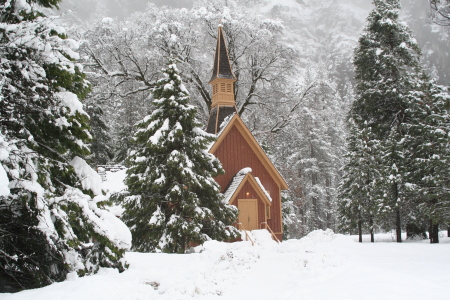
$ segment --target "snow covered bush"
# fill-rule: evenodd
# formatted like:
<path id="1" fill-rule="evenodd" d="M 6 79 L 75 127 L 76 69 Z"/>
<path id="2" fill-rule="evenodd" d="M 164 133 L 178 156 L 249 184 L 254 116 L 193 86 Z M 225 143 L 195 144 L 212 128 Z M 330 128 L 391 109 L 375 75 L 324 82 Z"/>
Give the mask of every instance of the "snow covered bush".
<path id="1" fill-rule="evenodd" d="M 207 151 L 208 145 L 214 141 L 215 136 L 204 132 L 196 118 L 197 109 L 189 103 L 189 95 L 182 82 L 175 64 L 171 64 L 163 72 L 164 78 L 157 83 L 153 93 L 155 110 L 137 125 L 137 131 L 134 137 L 136 151 L 132 151 L 127 160 L 129 167 L 126 180 L 129 194 L 125 199 L 123 219 L 131 229 L 133 237 L 133 248 L 138 251 L 159 251 L 173 253 L 184 253 L 190 243 L 202 243 L 210 239 L 220 240 L 235 239 L 237 231 L 231 226 L 237 217 L 237 209 L 224 202 L 218 185 L 213 178 L 223 172 L 219 161 Z"/>
<path id="2" fill-rule="evenodd" d="M 113 267 L 122 270 L 127 266 L 122 256 L 131 242 L 130 234 L 125 225 L 99 206 L 103 201 L 102 196 L 90 197 L 101 193 L 79 177 L 81 162 L 70 164 L 75 156 L 82 157 L 90 153 L 87 144 L 90 140 L 88 118 L 79 99 L 89 93 L 90 87 L 78 62 L 77 43 L 66 36 L 64 29 L 55 25 L 52 18 L 47 18 L 39 10 L 39 6 L 56 7 L 60 0 L 24 0 L 18 1 L 2 0 L 0 4 L 0 69 L 1 81 L 0 112 L 0 178 L 2 182 L 0 186 L 0 292 L 9 292 L 27 288 L 34 288 L 65 279 L 68 274 L 84 275 L 95 272 L 101 267 Z"/>

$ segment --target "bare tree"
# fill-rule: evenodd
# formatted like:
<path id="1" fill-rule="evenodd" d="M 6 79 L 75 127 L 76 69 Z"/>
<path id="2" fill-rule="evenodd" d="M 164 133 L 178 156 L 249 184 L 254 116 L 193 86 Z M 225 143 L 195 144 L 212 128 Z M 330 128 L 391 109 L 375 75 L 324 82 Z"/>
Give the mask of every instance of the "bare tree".
<path id="1" fill-rule="evenodd" d="M 448 0 L 429 0 L 431 10 L 429 14 L 430 17 L 433 22 L 439 25 L 444 26 L 450 26 L 450 1 Z"/>

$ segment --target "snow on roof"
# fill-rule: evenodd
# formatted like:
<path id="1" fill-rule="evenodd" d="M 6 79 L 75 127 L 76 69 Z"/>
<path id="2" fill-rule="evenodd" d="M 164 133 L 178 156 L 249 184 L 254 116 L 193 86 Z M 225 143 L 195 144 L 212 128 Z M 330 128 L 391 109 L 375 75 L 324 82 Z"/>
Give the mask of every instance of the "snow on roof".
<path id="1" fill-rule="evenodd" d="M 221 135 L 228 125 L 233 118 L 236 114 L 237 113 L 234 113 L 226 117 L 223 121 L 219 126 L 220 130 L 216 135 L 217 138 Z M 217 141 L 214 141 L 208 145 L 207 152 L 209 152 L 213 146 Z"/>
<path id="2" fill-rule="evenodd" d="M 230 201 L 232 197 L 241 184 L 244 179 L 246 175 L 252 172 L 252 168 L 246 167 L 241 170 L 236 174 L 231 183 L 227 189 L 224 193 L 224 202 L 228 204 Z M 272 199 L 270 195 L 264 187 L 258 177 L 253 177 L 269 201 L 272 202 Z"/>
<path id="3" fill-rule="evenodd" d="M 236 114 L 237 113 L 233 113 L 231 114 L 225 118 L 221 124 L 219 126 L 220 131 L 217 134 L 217 136 L 220 136 L 221 134 L 228 125 L 233 118 Z"/>
<path id="4" fill-rule="evenodd" d="M 237 174 L 241 175 L 245 175 L 252 172 L 252 169 L 248 167 L 241 169 Z"/>
<path id="5" fill-rule="evenodd" d="M 261 182 L 259 178 L 258 177 L 254 177 L 254 178 L 260 187 L 262 191 L 263 191 L 265 195 L 272 204 L 272 199 L 270 195 L 264 187 Z"/>
<path id="6" fill-rule="evenodd" d="M 252 168 L 244 168 L 237 173 L 233 179 L 231 183 L 227 189 L 224 193 L 224 203 L 228 204 L 235 192 L 238 188 L 247 174 L 252 172 Z"/>

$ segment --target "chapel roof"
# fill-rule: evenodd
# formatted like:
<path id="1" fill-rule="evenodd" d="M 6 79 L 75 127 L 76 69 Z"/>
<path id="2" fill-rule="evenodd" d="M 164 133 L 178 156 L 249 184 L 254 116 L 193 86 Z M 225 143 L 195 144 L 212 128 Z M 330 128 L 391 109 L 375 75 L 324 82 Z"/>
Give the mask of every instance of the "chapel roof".
<path id="1" fill-rule="evenodd" d="M 253 177 L 251 168 L 244 168 L 238 172 L 232 180 L 227 188 L 224 193 L 224 202 L 228 204 L 232 203 L 236 195 L 246 182 L 249 182 L 254 188 L 261 198 L 266 204 L 271 205 L 272 201 L 270 195 L 262 184 L 258 177 Z"/>
<path id="2" fill-rule="evenodd" d="M 208 149 L 208 152 L 214 154 L 219 147 L 222 143 L 229 132 L 234 127 L 239 131 L 247 142 L 250 147 L 254 152 L 258 158 L 272 177 L 279 185 L 281 189 L 288 189 L 288 186 L 285 180 L 263 149 L 256 140 L 249 129 L 244 123 L 238 114 L 234 114 L 227 118 L 222 123 L 220 127 L 220 131 L 216 133 L 217 139 L 214 143 L 212 143 Z"/>
<path id="3" fill-rule="evenodd" d="M 219 133 L 221 129 L 222 129 L 226 126 L 226 122 L 231 120 L 232 116 L 237 113 L 236 108 L 235 106 L 217 106 L 213 108 L 212 107 L 210 114 L 210 116 L 206 130 L 206 132 L 213 134 L 215 134 Z"/>

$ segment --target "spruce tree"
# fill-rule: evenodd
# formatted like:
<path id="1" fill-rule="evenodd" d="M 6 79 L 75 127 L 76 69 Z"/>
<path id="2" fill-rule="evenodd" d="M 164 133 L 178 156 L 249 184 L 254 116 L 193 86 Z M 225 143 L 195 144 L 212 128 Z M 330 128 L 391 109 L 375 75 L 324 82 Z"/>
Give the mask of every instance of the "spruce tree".
<path id="1" fill-rule="evenodd" d="M 112 147 L 111 146 L 111 137 L 109 133 L 109 128 L 102 119 L 104 114 L 102 109 L 98 103 L 91 103 L 87 109 L 90 119 L 89 125 L 91 130 L 90 131 L 92 135 L 92 140 L 90 144 L 90 148 L 91 154 L 89 158 L 90 163 L 95 166 L 99 165 L 103 165 L 109 162 L 114 156 Z"/>
<path id="2" fill-rule="evenodd" d="M 405 134 L 401 125 L 406 119 L 406 110 L 409 105 L 408 94 L 415 89 L 420 70 L 420 50 L 416 41 L 407 25 L 399 20 L 399 13 L 400 5 L 399 0 L 373 0 L 375 8 L 369 13 L 367 24 L 356 48 L 354 54 L 356 89 L 356 99 L 352 106 L 352 115 L 357 126 L 361 128 L 363 126 L 362 122 L 366 122 L 374 134 L 374 138 L 380 141 L 381 148 L 377 156 L 377 166 L 380 177 L 374 186 L 378 189 L 378 193 L 391 198 L 384 200 L 385 208 L 391 208 L 392 219 L 387 217 L 385 227 L 389 227 L 390 220 L 394 220 L 397 236 L 397 241 L 401 243 L 401 217 L 406 214 L 400 210 L 408 206 L 398 203 L 404 199 L 404 174 L 398 173 L 405 171 L 404 150 L 398 145 Z"/>
<path id="3" fill-rule="evenodd" d="M 362 233 L 363 229 L 368 229 L 371 234 L 371 242 L 374 242 L 374 230 L 379 212 L 378 210 L 380 202 L 374 186 L 376 180 L 380 175 L 376 167 L 376 156 L 379 146 L 379 141 L 374 138 L 370 128 L 366 122 L 360 130 L 350 119 L 350 131 L 347 139 L 348 151 L 346 155 L 346 163 L 343 169 L 343 175 L 339 189 L 339 197 L 340 201 L 339 205 L 340 225 L 341 230 L 347 231 L 358 228 L 359 242 L 362 242 Z"/>
<path id="4" fill-rule="evenodd" d="M 380 176 L 375 184 L 375 188 L 382 197 L 380 208 L 383 215 L 382 222 L 384 229 L 389 230 L 394 225 L 396 232 L 396 242 L 402 242 L 401 233 L 403 225 L 402 221 L 410 208 L 408 204 L 409 199 L 406 194 L 405 185 L 406 167 L 405 150 L 401 142 L 403 136 L 398 127 L 393 127 L 387 136 L 381 140 L 377 155 L 378 163 L 376 167 L 380 174 Z"/>
<path id="5" fill-rule="evenodd" d="M 450 206 L 450 178 L 448 170 L 450 163 L 450 98 L 447 88 L 437 85 L 424 75 L 416 91 L 409 94 L 410 106 L 407 111 L 408 120 L 404 125 L 406 133 L 403 143 L 404 148 L 407 149 L 408 167 L 407 179 L 413 205 L 410 218 L 414 219 L 422 228 L 424 223 L 428 223 L 429 227 L 430 242 L 435 243 L 439 242 L 438 232 L 439 224 L 448 224 L 450 220 L 449 210 Z"/>
<path id="6" fill-rule="evenodd" d="M 420 49 L 411 31 L 406 24 L 399 20 L 399 11 L 400 7 L 399 0 L 373 0 L 375 7 L 369 15 L 365 29 L 360 38 L 354 53 L 355 78 L 356 82 L 356 100 L 353 104 L 352 112 L 359 117 L 355 121 L 363 122 L 367 121 L 374 131 L 381 139 L 389 135 L 392 127 L 404 121 L 406 109 L 408 105 L 406 97 L 411 89 L 415 88 L 415 83 L 418 78 Z"/>
<path id="7" fill-rule="evenodd" d="M 155 110 L 136 125 L 137 132 L 134 136 L 134 149 L 127 159 L 128 167 L 126 181 L 129 194 L 125 199 L 125 212 L 123 218 L 132 231 L 134 250 L 146 252 L 151 251 L 173 253 L 183 253 L 190 244 L 201 243 L 209 239 L 224 240 L 235 239 L 237 230 L 231 226 L 237 217 L 237 209 L 223 202 L 223 197 L 220 193 L 220 188 L 213 178 L 223 172 L 219 161 L 211 154 L 207 152 L 208 145 L 214 141 L 215 136 L 208 134 L 201 129 L 201 125 L 196 118 L 197 109 L 189 103 L 190 97 L 182 82 L 175 64 L 170 64 L 163 71 L 164 78 L 157 83 L 153 93 L 153 103 Z"/>
<path id="8" fill-rule="evenodd" d="M 122 270 L 126 267 L 123 259 L 128 237 L 122 238 L 108 225 L 114 223 L 126 231 L 126 226 L 100 207 L 102 196 L 98 189 L 93 191 L 85 179 L 80 177 L 80 167 L 85 171 L 91 170 L 80 157 L 89 155 L 88 144 L 90 140 L 88 117 L 80 101 L 90 90 L 81 66 L 77 63 L 76 42 L 67 38 L 63 28 L 57 26 L 52 18 L 47 18 L 39 9 L 39 5 L 46 7 L 56 7 L 60 0 L 0 1 L 0 72 L 1 76 L 0 121 L 0 165 L 7 188 L 0 195 L 0 292 L 11 292 L 26 288 L 34 288 L 65 279 L 69 273 L 83 275 L 95 272 L 101 267 L 114 267 Z"/>

